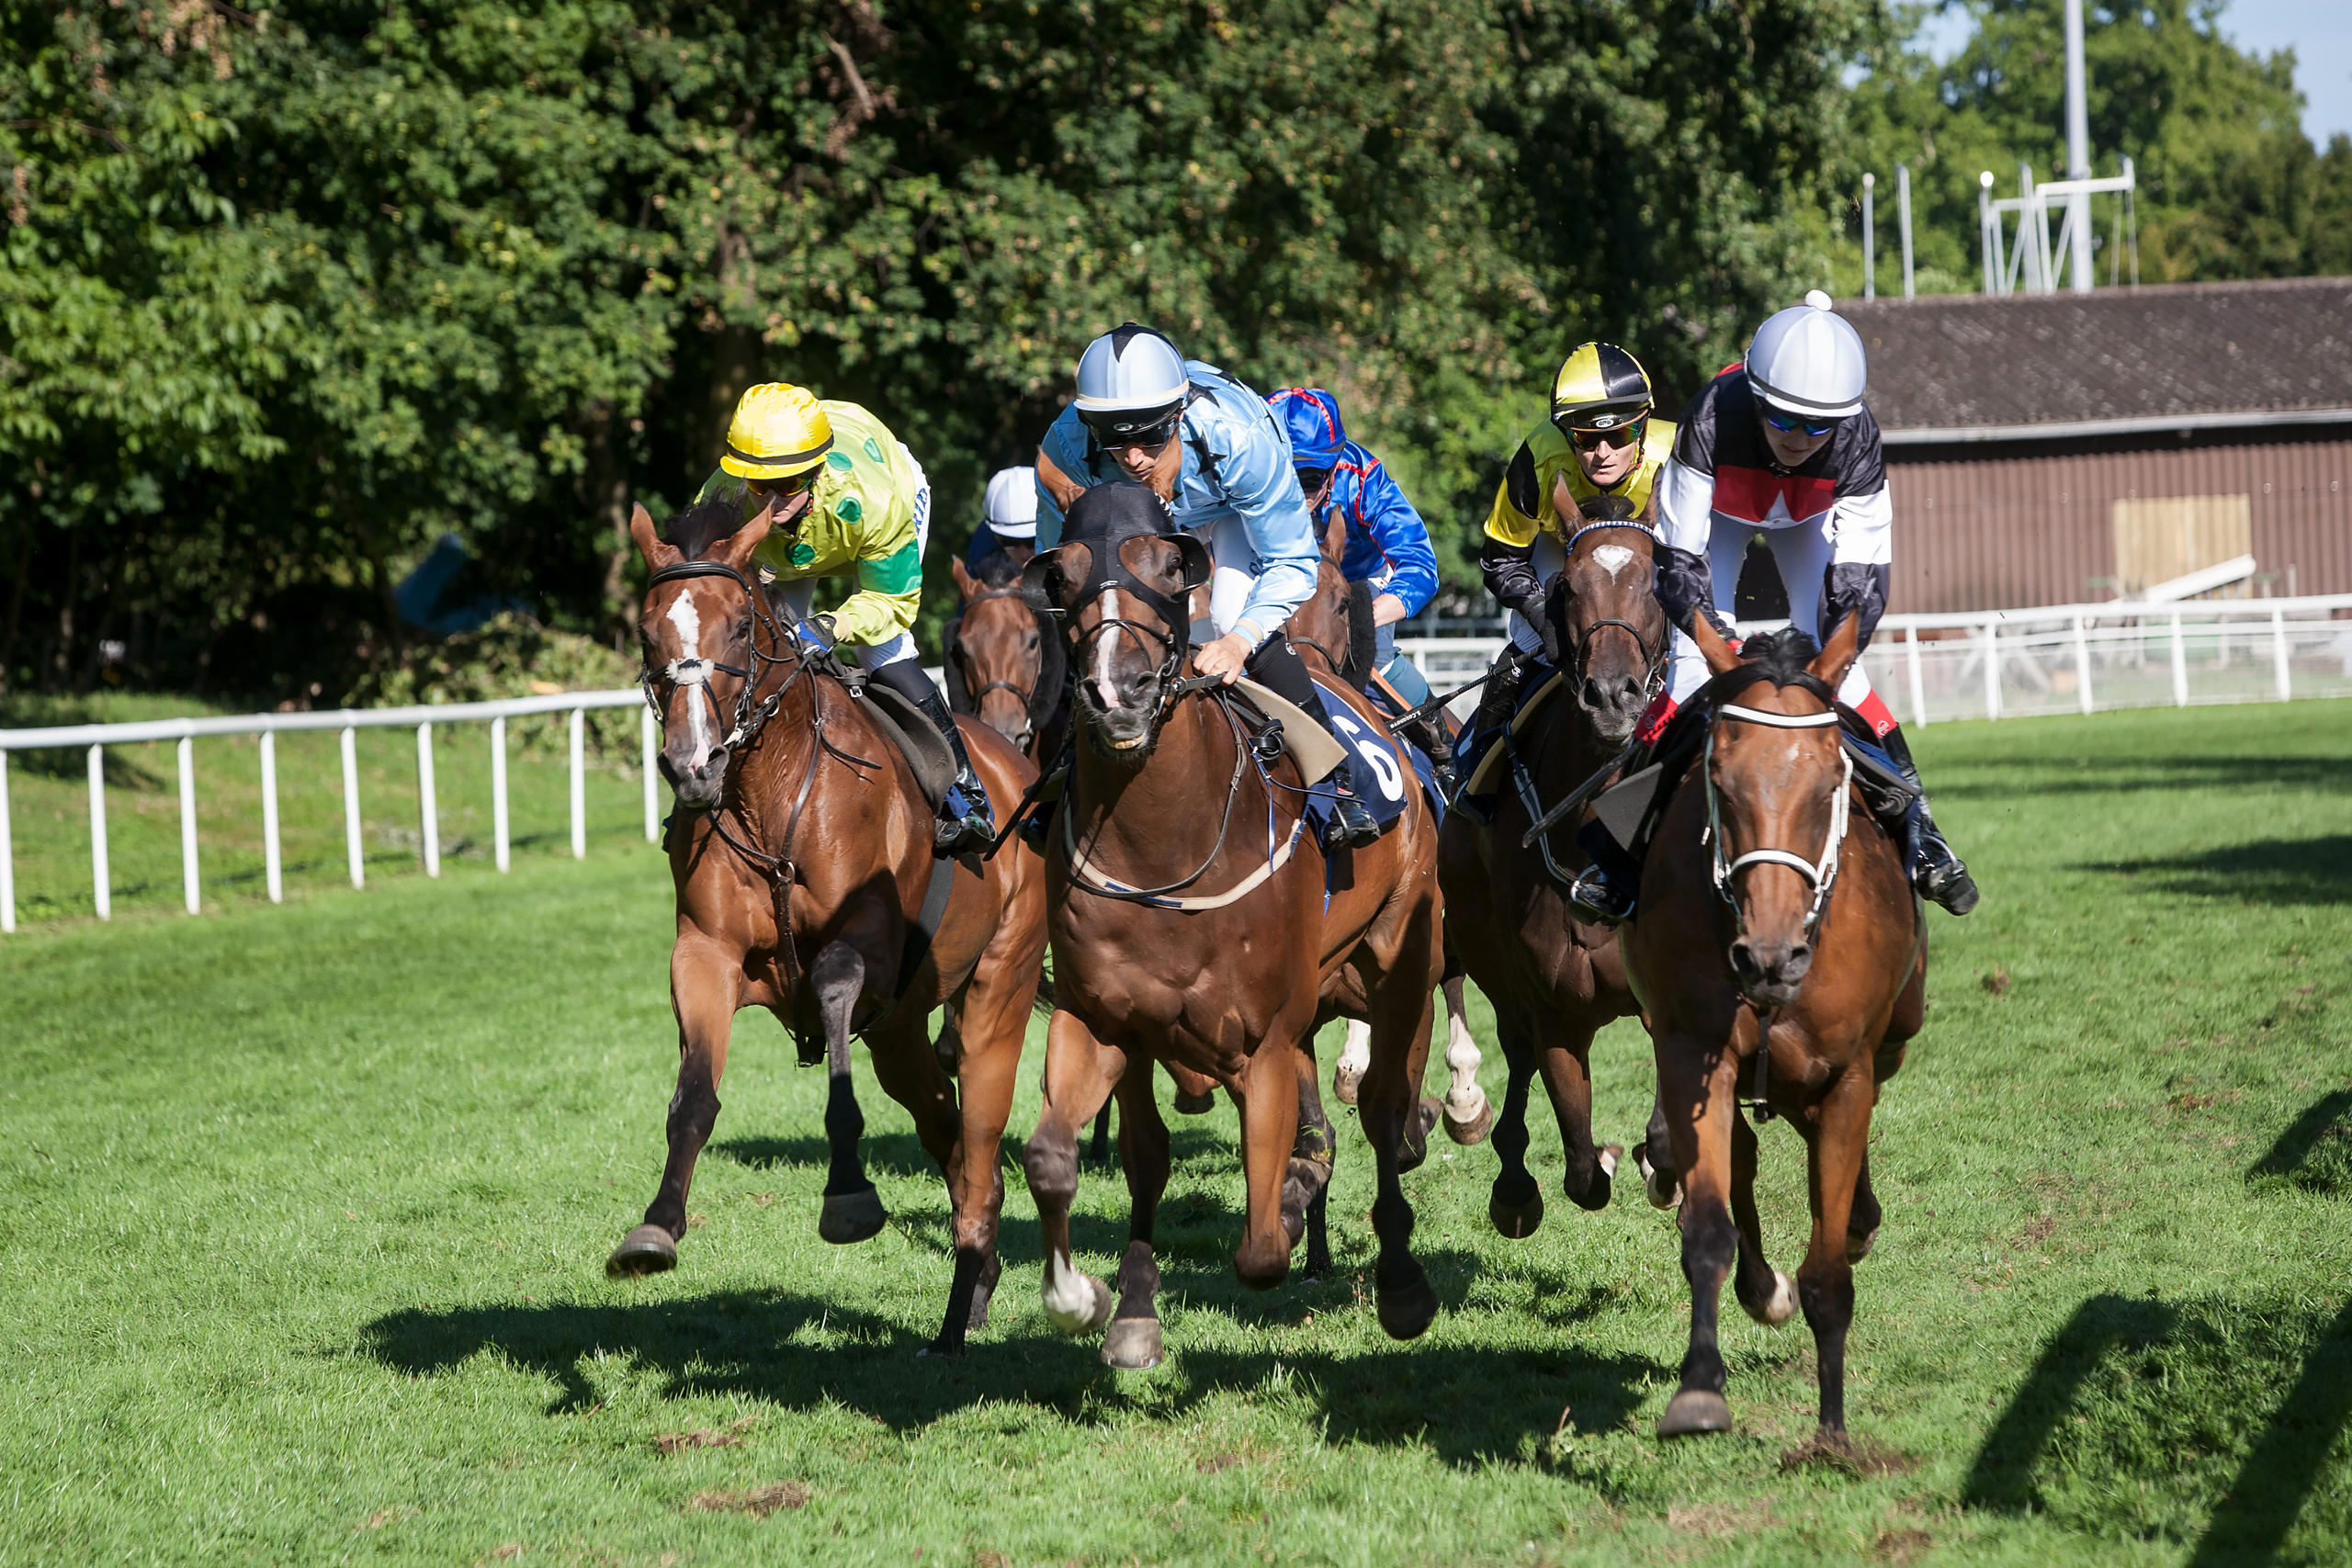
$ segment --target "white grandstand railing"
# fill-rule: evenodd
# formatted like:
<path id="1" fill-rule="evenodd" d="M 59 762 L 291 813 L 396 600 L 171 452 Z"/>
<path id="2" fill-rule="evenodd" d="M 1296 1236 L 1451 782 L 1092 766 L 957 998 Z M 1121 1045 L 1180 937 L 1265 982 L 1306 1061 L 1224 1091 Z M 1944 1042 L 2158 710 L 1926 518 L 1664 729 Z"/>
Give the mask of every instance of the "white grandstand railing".
<path id="1" fill-rule="evenodd" d="M 1864 660 L 1874 685 L 1914 723 L 2130 707 L 2352 695 L 2352 594 L 2283 599 L 2100 604 L 1885 617 Z M 426 875 L 438 876 L 440 864 L 434 732 L 436 726 L 487 721 L 491 751 L 493 858 L 500 872 L 510 868 L 505 728 L 509 717 L 568 713 L 571 845 L 574 857 L 586 856 L 584 728 L 587 711 L 639 706 L 645 839 L 655 841 L 661 830 L 656 728 L 639 688 L 463 704 L 194 717 L 0 731 L 0 933 L 17 930 L 14 864 L 7 791 L 9 753 L 41 749 L 86 749 L 94 909 L 101 919 L 111 918 L 103 758 L 106 746 L 175 740 L 184 907 L 192 914 L 201 908 L 193 740 L 209 737 L 259 735 L 266 885 L 271 901 L 283 901 L 273 736 L 295 730 L 339 732 L 346 855 L 352 886 L 365 886 L 355 733 L 361 728 L 413 728 L 416 734 L 421 856 Z M 1399 638 L 1397 645 L 1439 691 L 1476 679 L 1507 640 L 1499 636 Z M 1464 717 L 1478 699 L 1468 692 L 1453 706 Z M 1743 623 L 1752 632 L 1785 623 Z"/>

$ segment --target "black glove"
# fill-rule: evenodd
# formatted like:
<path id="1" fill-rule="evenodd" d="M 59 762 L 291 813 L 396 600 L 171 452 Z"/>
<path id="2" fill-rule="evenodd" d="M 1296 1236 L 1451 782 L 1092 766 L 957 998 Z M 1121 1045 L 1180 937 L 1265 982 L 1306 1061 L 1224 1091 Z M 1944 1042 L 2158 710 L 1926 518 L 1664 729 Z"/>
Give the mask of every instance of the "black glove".
<path id="1" fill-rule="evenodd" d="M 1535 631 L 1540 640 L 1543 656 L 1555 671 L 1565 671 L 1566 667 L 1563 656 L 1559 629 L 1553 617 L 1549 615 L 1544 596 L 1537 595 L 1513 602 L 1509 607 L 1524 618 Z"/>
<path id="2" fill-rule="evenodd" d="M 836 640 L 833 626 L 833 615 L 830 613 L 820 613 L 805 618 L 799 623 L 798 633 L 802 637 L 829 652 L 834 650 Z"/>

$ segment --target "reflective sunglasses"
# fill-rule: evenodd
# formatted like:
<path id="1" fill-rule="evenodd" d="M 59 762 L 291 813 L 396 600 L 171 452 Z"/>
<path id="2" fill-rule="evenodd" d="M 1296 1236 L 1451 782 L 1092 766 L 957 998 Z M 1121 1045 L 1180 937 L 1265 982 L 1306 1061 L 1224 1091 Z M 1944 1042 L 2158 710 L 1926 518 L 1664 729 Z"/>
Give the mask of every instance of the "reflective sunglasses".
<path id="1" fill-rule="evenodd" d="M 1182 416 L 1181 409 L 1146 424 L 1137 425 L 1120 420 L 1115 416 L 1082 417 L 1101 447 L 1107 451 L 1139 449 L 1154 455 L 1164 448 L 1176 434 Z"/>
<path id="2" fill-rule="evenodd" d="M 1831 434 L 1841 421 L 1838 417 L 1813 418 L 1781 410 L 1767 403 L 1763 411 L 1763 420 L 1771 429 L 1784 434 L 1801 432 L 1808 437 L 1821 437 Z"/>
<path id="3" fill-rule="evenodd" d="M 783 478 L 761 479 L 756 482 L 761 491 L 786 499 L 793 498 L 811 488 L 824 469 L 824 465 L 820 463 L 811 468 Z"/>
<path id="4" fill-rule="evenodd" d="M 1607 429 L 1570 429 L 1566 434 L 1580 451 L 1592 452 L 1604 446 L 1616 447 L 1632 444 L 1638 440 L 1645 424 L 1645 419 Z"/>
<path id="5" fill-rule="evenodd" d="M 1327 468 L 1317 468 L 1300 467 L 1295 471 L 1304 495 L 1309 498 L 1318 495 L 1330 481 L 1333 470 Z"/>

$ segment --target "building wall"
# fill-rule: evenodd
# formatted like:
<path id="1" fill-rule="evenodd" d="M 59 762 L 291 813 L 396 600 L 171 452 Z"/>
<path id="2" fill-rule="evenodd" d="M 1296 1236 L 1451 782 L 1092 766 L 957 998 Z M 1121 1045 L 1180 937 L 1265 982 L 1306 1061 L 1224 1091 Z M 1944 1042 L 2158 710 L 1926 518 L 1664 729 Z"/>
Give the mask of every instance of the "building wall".
<path id="1" fill-rule="evenodd" d="M 2315 425 L 2251 440 L 2246 431 L 2086 441 L 1887 447 L 1888 479 L 1895 513 L 1892 611 L 1942 612 L 2097 601 L 2114 594 L 2088 581 L 2114 576 L 2112 502 L 2163 497 L 2246 495 L 2250 501 L 2252 544 L 2258 572 L 2278 574 L 2267 592 L 2285 595 L 2291 564 L 2297 593 L 2352 592 L 2352 428 Z"/>

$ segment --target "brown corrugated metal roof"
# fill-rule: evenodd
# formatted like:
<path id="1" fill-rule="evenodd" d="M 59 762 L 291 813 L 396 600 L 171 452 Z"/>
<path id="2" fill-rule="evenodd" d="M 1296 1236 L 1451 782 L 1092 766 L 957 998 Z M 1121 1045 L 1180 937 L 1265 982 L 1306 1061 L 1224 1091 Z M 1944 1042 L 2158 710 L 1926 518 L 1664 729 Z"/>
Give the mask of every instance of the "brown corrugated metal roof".
<path id="1" fill-rule="evenodd" d="M 1870 360 L 1869 406 L 1889 434 L 1905 432 L 2027 434 L 2019 426 L 2137 425 L 2145 429 L 2165 419 L 2352 410 L 2352 277 L 2101 288 L 2086 296 L 1961 296 L 1843 301 L 1836 308 L 1861 332 Z"/>

